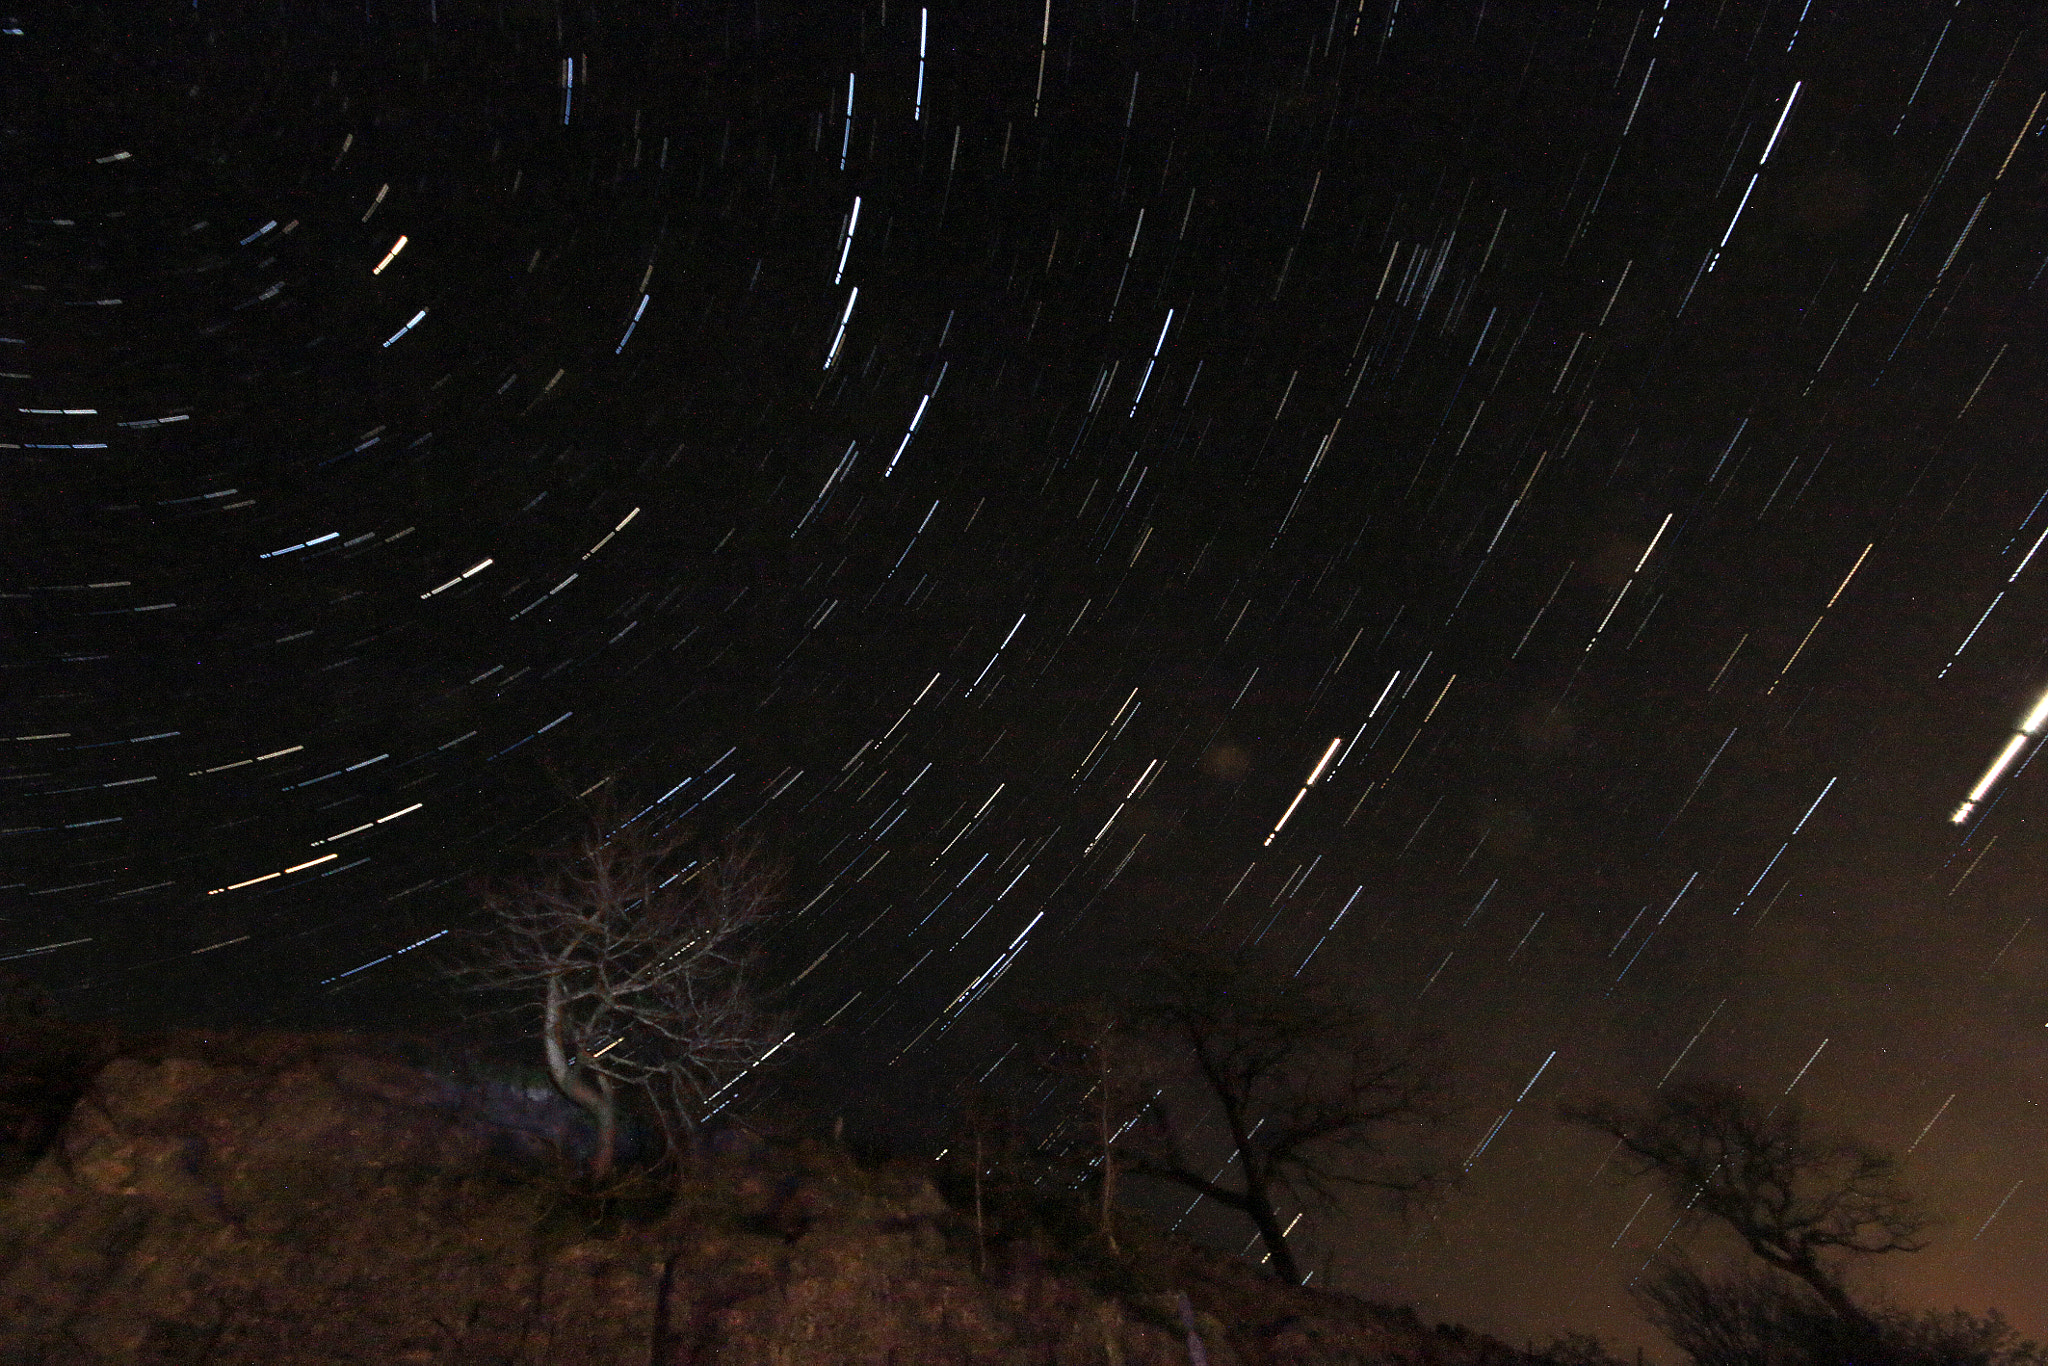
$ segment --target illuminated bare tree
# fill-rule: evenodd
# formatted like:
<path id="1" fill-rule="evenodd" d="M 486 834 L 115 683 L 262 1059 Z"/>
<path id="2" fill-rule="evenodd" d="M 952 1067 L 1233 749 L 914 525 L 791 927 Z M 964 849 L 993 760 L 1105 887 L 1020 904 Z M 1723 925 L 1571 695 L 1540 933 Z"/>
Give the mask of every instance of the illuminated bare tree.
<path id="1" fill-rule="evenodd" d="M 687 833 L 613 821 L 615 806 L 599 807 L 576 838 L 545 856 L 527 875 L 478 887 L 487 925 L 470 938 L 455 970 L 475 989 L 524 997 L 520 1010 L 539 1013 L 541 1046 L 555 1087 L 590 1114 L 599 1131 L 592 1176 L 607 1177 L 615 1161 L 622 1095 L 639 1092 L 658 1121 L 670 1156 L 694 1151 L 704 1114 L 720 1093 L 786 1041 L 783 1022 L 766 1010 L 751 978 L 754 932 L 772 911 L 781 880 L 756 847 L 743 845 L 697 860 Z"/>
<path id="2" fill-rule="evenodd" d="M 1648 1108 L 1633 1111 L 1604 1101 L 1562 1107 L 1563 1118 L 1614 1138 L 1634 1161 L 1634 1176 L 1654 1176 L 1676 1206 L 1700 1211 L 1724 1223 L 1768 1266 L 1803 1283 L 1859 1342 L 1875 1342 L 1879 1327 L 1846 1293 L 1841 1273 L 1848 1258 L 1921 1249 L 1921 1234 L 1932 1221 L 1899 1185 L 1895 1160 L 1850 1139 L 1817 1137 L 1794 1102 L 1767 1105 L 1725 1082 L 1703 1081 L 1658 1090 Z"/>
<path id="3" fill-rule="evenodd" d="M 1378 1047 L 1370 1015 L 1329 988 L 1270 972 L 1247 960 L 1161 949 L 1134 1024 L 1165 1053 L 1176 1054 L 1193 1072 L 1182 1082 L 1162 1073 L 1140 1120 L 1114 1148 L 1124 1170 L 1182 1185 L 1243 1214 L 1254 1224 L 1275 1274 L 1292 1285 L 1303 1282 L 1276 1204 L 1284 1194 L 1335 1205 L 1340 1187 L 1369 1189 L 1404 1199 L 1421 1194 L 1442 1182 L 1446 1169 L 1414 1140 L 1448 1116 L 1448 1090 L 1415 1052 L 1387 1052 Z M 1172 1097 L 1206 1093 L 1228 1136 L 1235 1184 L 1186 1155 Z"/>

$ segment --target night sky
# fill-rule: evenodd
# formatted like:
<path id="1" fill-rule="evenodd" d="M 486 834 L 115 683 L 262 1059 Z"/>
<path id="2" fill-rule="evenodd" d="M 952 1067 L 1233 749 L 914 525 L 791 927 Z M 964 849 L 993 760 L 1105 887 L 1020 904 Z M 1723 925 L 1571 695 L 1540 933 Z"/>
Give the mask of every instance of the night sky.
<path id="1" fill-rule="evenodd" d="M 1317 1280 L 1518 1340 L 1578 1327 L 1670 1357 L 1623 1291 L 1660 1247 L 1722 1248 L 1602 1169 L 1606 1145 L 1555 1120 L 1557 1100 L 1716 1073 L 1894 1148 L 1947 1224 L 1884 1280 L 1907 1303 L 2002 1310 L 2048 1334 L 2048 1017 L 2042 785 L 2021 727 L 2048 683 L 2048 466 L 2041 454 L 2048 52 L 2025 7 L 1904 0 L 1001 2 L 688 5 L 372 0 L 367 4 L 99 5 L 4 24 L 4 613 L 0 952 L 78 1015 L 152 1023 L 406 1029 L 459 1008 L 422 942 L 467 920 L 465 883 L 568 831 L 567 796 L 600 784 L 710 835 L 756 832 L 791 865 L 789 903 L 767 946 L 796 1016 L 806 1089 L 856 1129 L 934 1151 L 946 1089 L 1005 1060 L 1015 1006 L 1115 983 L 1143 935 L 1309 957 L 1401 1027 L 1441 1032 L 1467 1109 L 1443 1143 L 1466 1183 L 1427 1219 L 1309 1213 L 1294 1233 Z M 1950 819 L 2009 741 L 2017 757 L 1960 822 Z"/>

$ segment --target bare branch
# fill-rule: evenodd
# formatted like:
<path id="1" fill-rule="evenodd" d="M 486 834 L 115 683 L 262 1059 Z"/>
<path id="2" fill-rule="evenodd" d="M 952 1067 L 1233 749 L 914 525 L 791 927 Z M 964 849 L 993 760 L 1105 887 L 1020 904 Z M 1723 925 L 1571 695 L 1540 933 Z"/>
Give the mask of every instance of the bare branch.
<path id="1" fill-rule="evenodd" d="M 1245 1214 L 1257 1227 L 1276 1273 L 1294 1283 L 1302 1279 L 1286 1241 L 1276 1201 L 1288 1193 L 1327 1205 L 1347 1186 L 1407 1197 L 1437 1184 L 1446 1169 L 1433 1160 L 1397 1158 L 1396 1130 L 1414 1133 L 1440 1121 L 1448 1110 L 1445 1090 L 1414 1054 L 1387 1055 L 1378 1045 L 1369 1015 L 1330 990 L 1264 971 L 1253 962 L 1162 946 L 1133 1006 L 1120 1010 L 1097 1003 L 1076 1047 L 1073 1026 L 1040 1037 L 1067 1039 L 1067 1080 L 1099 1108 L 1121 1086 L 1113 1101 L 1130 1120 L 1093 1155 L 1136 1175 L 1173 1182 Z M 1174 1124 L 1168 1096 L 1192 1091 L 1209 1102 L 1228 1136 L 1238 1185 L 1191 1162 Z M 1102 1050 L 1114 1046 L 1118 1065 L 1105 1070 Z"/>
<path id="2" fill-rule="evenodd" d="M 1850 1140 L 1815 1137 L 1795 1102 L 1764 1106 L 1734 1085 L 1704 1081 L 1657 1091 L 1650 1107 L 1634 1111 L 1602 1101 L 1560 1107 L 1563 1118 L 1615 1138 L 1633 1160 L 1633 1176 L 1655 1176 L 1676 1206 L 1697 1209 L 1727 1224 L 1764 1263 L 1805 1283 L 1839 1319 L 1867 1327 L 1867 1318 L 1847 1299 L 1832 1254 L 1869 1255 L 1919 1250 L 1932 1220 L 1901 1187 L 1894 1159 Z"/>
<path id="3" fill-rule="evenodd" d="M 683 831 L 622 824 L 610 803 L 597 807 L 577 837 L 546 855 L 524 876 L 477 887 L 486 922 L 460 946 L 454 972 L 474 990 L 520 998 L 520 1009 L 539 1011 L 543 1046 L 556 1087 L 590 1111 L 601 1127 L 599 1169 L 608 1168 L 616 1133 L 618 1093 L 635 1092 L 653 1110 L 672 1152 L 689 1143 L 709 1099 L 773 1049 L 782 1025 L 764 1009 L 749 979 L 756 931 L 770 914 L 780 888 L 780 875 L 754 846 L 738 845 L 706 857 Z"/>

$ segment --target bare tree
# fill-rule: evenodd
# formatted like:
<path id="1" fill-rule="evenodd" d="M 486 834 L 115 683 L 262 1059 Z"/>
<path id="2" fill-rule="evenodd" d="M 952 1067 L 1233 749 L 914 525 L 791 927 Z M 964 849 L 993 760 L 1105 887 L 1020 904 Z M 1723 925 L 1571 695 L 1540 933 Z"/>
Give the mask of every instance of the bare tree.
<path id="1" fill-rule="evenodd" d="M 1569 1332 L 1553 1339 L 1549 1346 L 1534 1353 L 1533 1360 L 1541 1366 L 1626 1366 L 1625 1360 L 1609 1351 L 1597 1336 L 1580 1332 Z"/>
<path id="2" fill-rule="evenodd" d="M 1655 1176 L 1676 1206 L 1699 1210 L 1725 1224 L 1768 1266 L 1801 1282 L 1862 1342 L 1875 1342 L 1878 1326 L 1845 1292 L 1842 1276 L 1847 1259 L 1923 1248 L 1921 1234 L 1932 1221 L 1899 1185 L 1895 1160 L 1850 1139 L 1817 1137 L 1794 1102 L 1765 1105 L 1729 1083 L 1703 1081 L 1657 1091 L 1648 1109 L 1631 1110 L 1602 1101 L 1561 1107 L 1563 1118 L 1614 1138 L 1634 1160 L 1634 1176 Z"/>
<path id="3" fill-rule="evenodd" d="M 1160 1073 L 1139 1121 L 1114 1150 L 1124 1170 L 1180 1184 L 1245 1215 L 1255 1226 L 1276 1274 L 1290 1285 L 1303 1282 L 1280 1219 L 1277 1201 L 1286 1195 L 1333 1206 L 1342 1187 L 1371 1189 L 1406 1199 L 1443 1180 L 1447 1169 L 1410 1144 L 1392 1141 L 1403 1130 L 1410 1139 L 1448 1117 L 1447 1088 L 1414 1052 L 1382 1052 L 1369 1015 L 1327 988 L 1268 972 L 1250 960 L 1161 948 L 1132 1026 L 1191 1067 L 1190 1087 Z M 1224 1125 L 1237 1174 L 1235 1186 L 1188 1157 L 1173 1097 L 1190 1089 L 1203 1096 Z"/>
<path id="4" fill-rule="evenodd" d="M 976 1242 L 976 1271 L 987 1272 L 987 1206 L 994 1205 L 999 1230 L 1008 1214 L 1013 1213 L 1019 1196 L 1035 1166 L 1026 1130 L 1012 1102 L 1002 1093 L 963 1077 L 951 1091 L 949 1139 L 942 1156 L 951 1156 L 950 1172 L 955 1174 L 971 1163 L 968 1185 L 971 1191 Z"/>
<path id="5" fill-rule="evenodd" d="M 687 833 L 615 820 L 618 807 L 606 802 L 590 812 L 581 832 L 523 876 L 478 886 L 487 924 L 464 945 L 455 969 L 474 989 L 523 997 L 519 1010 L 539 1012 L 541 1045 L 553 1085 L 592 1116 L 599 1133 L 591 1174 L 608 1177 L 616 1158 L 622 1095 L 638 1092 L 659 1123 L 670 1156 L 693 1151 L 708 1102 L 779 1046 L 784 1024 L 765 1009 L 751 979 L 754 931 L 772 910 L 781 880 L 756 847 L 741 845 L 699 859 Z"/>
<path id="6" fill-rule="evenodd" d="M 1121 1141 L 1135 1118 L 1150 1104 L 1158 1086 L 1156 1060 L 1148 1056 L 1148 1043 L 1116 1008 L 1102 1000 L 1088 1000 L 1026 1012 L 1024 1023 L 1038 1044 L 1036 1061 L 1041 1071 L 1064 1083 L 1075 1103 L 1069 1106 L 1071 1125 L 1087 1135 L 1080 1143 L 1062 1142 L 1073 1166 L 1084 1166 L 1095 1173 L 1099 1230 L 1110 1252 L 1118 1252 L 1114 1219 Z"/>
<path id="7" fill-rule="evenodd" d="M 1924 1311 L 1916 1316 L 1902 1313 L 1883 1316 L 1888 1343 L 1892 1343 L 1898 1359 L 1916 1366 L 2044 1366 L 2048 1361 L 2048 1348 L 2032 1340 L 2022 1339 L 1998 1311 L 1993 1310 L 1981 1316 L 1959 1309 Z"/>
<path id="8" fill-rule="evenodd" d="M 2014 1366 L 2039 1366 L 2048 1356 L 2038 1344 L 2020 1340 L 1996 1310 L 1982 1317 L 1960 1310 L 1914 1312 L 1882 1305 L 1868 1311 L 1877 1336 L 1863 1341 L 1809 1287 L 1784 1273 L 1752 1263 L 1730 1274 L 1710 1276 L 1681 1256 L 1632 1291 L 1648 1318 L 1698 1366 Z"/>

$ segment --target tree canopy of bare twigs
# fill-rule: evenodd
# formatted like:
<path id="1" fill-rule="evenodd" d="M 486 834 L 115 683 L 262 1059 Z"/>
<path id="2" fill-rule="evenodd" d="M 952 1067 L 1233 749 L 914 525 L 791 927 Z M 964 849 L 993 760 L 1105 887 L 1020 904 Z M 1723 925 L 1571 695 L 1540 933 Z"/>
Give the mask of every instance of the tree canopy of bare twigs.
<path id="1" fill-rule="evenodd" d="M 1709 1277 L 1690 1261 L 1680 1257 L 1631 1288 L 1646 1317 L 1698 1366 L 1818 1366 L 1841 1358 L 1848 1347 L 1842 1320 L 1805 1285 L 1769 1268 L 1752 1265 L 1720 1277 Z"/>
<path id="2" fill-rule="evenodd" d="M 618 822 L 609 803 L 590 812 L 580 832 L 525 875 L 478 886 L 485 924 L 458 948 L 454 970 L 471 988 L 514 999 L 511 1009 L 538 1016 L 541 1047 L 555 1087 L 589 1113 L 599 1129 L 592 1175 L 607 1177 L 615 1160 L 622 1096 L 637 1091 L 658 1122 L 671 1157 L 694 1150 L 699 1124 L 719 1093 L 778 1047 L 786 1027 L 765 1005 L 752 978 L 755 933 L 774 908 L 781 878 L 757 847 L 739 844 L 703 858 L 686 832 Z"/>
<path id="3" fill-rule="evenodd" d="M 1448 1090 L 1416 1053 L 1382 1051 L 1369 1014 L 1322 985 L 1289 978 L 1250 960 L 1161 947 L 1132 1004 L 1080 1036 L 1095 1041 L 1079 1053 L 1094 1080 L 1092 1123 L 1100 1149 L 1117 1169 L 1182 1185 L 1245 1215 L 1257 1230 L 1275 1275 L 1294 1285 L 1304 1279 L 1281 1222 L 1277 1201 L 1285 1196 L 1330 1205 L 1344 1188 L 1365 1188 L 1404 1198 L 1422 1193 L 1443 1178 L 1445 1168 L 1416 1148 L 1413 1139 L 1448 1115 Z M 1199 1164 L 1185 1146 L 1195 1108 L 1222 1122 L 1236 1177 Z M 1117 1107 L 1136 1121 L 1113 1124 Z"/>
<path id="4" fill-rule="evenodd" d="M 1632 1161 L 1634 1176 L 1655 1176 L 1673 1203 L 1720 1220 L 1767 1266 L 1803 1282 L 1838 1319 L 1868 1338 L 1876 1326 L 1844 1289 L 1841 1272 L 1848 1257 L 1920 1250 L 1930 1219 L 1901 1187 L 1894 1159 L 1852 1140 L 1817 1136 L 1796 1103 L 1764 1104 L 1730 1083 L 1702 1081 L 1657 1090 L 1648 1108 L 1631 1109 L 1603 1101 L 1560 1107 L 1563 1118 L 1614 1138 Z"/>

